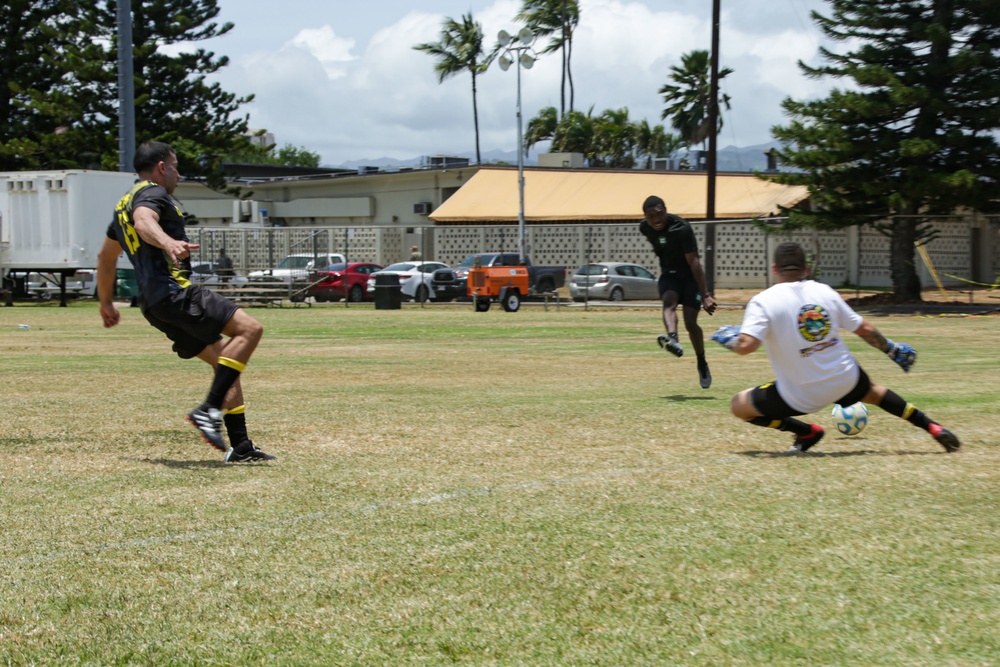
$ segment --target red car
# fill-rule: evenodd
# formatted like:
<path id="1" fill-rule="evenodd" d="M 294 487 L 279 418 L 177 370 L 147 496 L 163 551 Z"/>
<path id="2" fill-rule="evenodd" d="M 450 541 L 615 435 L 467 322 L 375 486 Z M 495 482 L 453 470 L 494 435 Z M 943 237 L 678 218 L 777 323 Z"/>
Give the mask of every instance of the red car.
<path id="1" fill-rule="evenodd" d="M 346 293 L 349 302 L 359 302 L 366 299 L 366 285 L 371 274 L 383 268 L 381 265 L 368 262 L 353 262 L 348 264 L 340 263 L 329 265 L 324 269 L 310 274 L 310 285 L 305 296 L 312 296 L 316 302 L 339 301 L 344 298 Z M 347 276 L 347 286 L 345 291 L 345 268 Z"/>

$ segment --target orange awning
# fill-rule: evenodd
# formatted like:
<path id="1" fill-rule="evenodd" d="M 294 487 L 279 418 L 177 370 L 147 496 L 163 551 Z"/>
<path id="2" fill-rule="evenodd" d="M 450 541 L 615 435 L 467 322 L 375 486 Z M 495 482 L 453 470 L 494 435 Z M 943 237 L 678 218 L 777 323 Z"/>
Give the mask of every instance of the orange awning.
<path id="1" fill-rule="evenodd" d="M 525 186 L 525 221 L 638 220 L 642 218 L 641 204 L 648 195 L 655 194 L 664 199 L 670 212 L 688 219 L 706 219 L 707 177 L 705 172 L 611 171 L 525 168 L 524 172 Z M 484 167 L 428 217 L 438 223 L 518 221 L 519 209 L 518 174 L 515 168 Z M 779 212 L 778 204 L 790 207 L 808 198 L 806 186 L 788 186 L 761 180 L 753 174 L 726 173 L 716 175 L 716 219 L 740 219 L 771 216 Z"/>

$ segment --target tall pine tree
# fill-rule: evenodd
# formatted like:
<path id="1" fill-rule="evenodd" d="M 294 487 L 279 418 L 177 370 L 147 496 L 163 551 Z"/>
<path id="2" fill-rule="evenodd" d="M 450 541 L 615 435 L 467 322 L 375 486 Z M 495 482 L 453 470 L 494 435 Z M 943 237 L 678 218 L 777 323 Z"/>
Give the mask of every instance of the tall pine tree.
<path id="1" fill-rule="evenodd" d="M 228 58 L 200 48 L 169 56 L 163 47 L 182 43 L 190 45 L 225 34 L 234 27 L 232 22 L 220 25 L 212 20 L 220 14 L 216 0 L 131 0 L 137 142 L 154 139 L 171 143 L 177 151 L 183 175 L 204 177 L 211 187 L 224 188 L 223 157 L 247 149 L 247 117 L 237 115 L 241 106 L 251 101 L 254 96 L 240 97 L 223 90 L 218 83 L 210 83 L 206 78 L 228 64 Z M 34 91 L 27 106 L 31 116 L 48 120 L 39 133 L 19 142 L 20 156 L 8 168 L 98 167 L 114 171 L 118 165 L 117 33 L 116 0 L 87 3 L 14 0 L 15 4 L 57 6 L 62 13 L 51 16 L 48 21 L 59 28 L 47 31 L 59 37 L 55 46 L 46 46 L 38 51 L 52 56 L 42 70 L 47 86 L 39 86 L 24 74 L 15 79 L 20 87 L 31 85 Z"/>
<path id="2" fill-rule="evenodd" d="M 811 193 L 812 211 L 791 211 L 787 227 L 836 228 L 869 223 L 891 238 L 891 275 L 895 296 L 907 300 L 919 300 L 921 287 L 915 263 L 915 243 L 929 241 L 937 234 L 928 218 L 964 208 L 988 213 L 1000 209 L 997 195 L 1000 178 L 1000 150 L 996 133 L 1000 125 L 1000 3 L 995 0 L 831 0 L 832 16 L 811 15 L 826 36 L 850 48 L 844 55 L 822 48 L 825 65 L 816 68 L 799 65 L 812 78 L 832 77 L 847 81 L 846 88 L 833 90 L 825 99 L 803 102 L 786 99 L 782 106 L 791 123 L 772 129 L 784 146 L 776 152 L 783 164 L 802 170 L 764 176 L 779 183 L 807 185 Z"/>
<path id="3" fill-rule="evenodd" d="M 66 46 L 67 34 L 64 27 L 78 4 L 69 0 L 7 0 L 0 5 L 0 171 L 43 166 L 47 163 L 45 143 L 51 143 L 57 136 L 57 129 L 63 127 L 69 120 L 68 116 L 48 113 L 43 109 L 46 92 L 61 81 L 64 73 L 60 55 Z"/>

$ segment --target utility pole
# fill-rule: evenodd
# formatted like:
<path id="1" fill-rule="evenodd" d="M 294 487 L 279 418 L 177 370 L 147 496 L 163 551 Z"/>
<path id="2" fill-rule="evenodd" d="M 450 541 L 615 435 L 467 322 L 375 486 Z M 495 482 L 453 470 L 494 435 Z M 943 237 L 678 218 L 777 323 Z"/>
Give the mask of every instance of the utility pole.
<path id="1" fill-rule="evenodd" d="M 131 0 L 117 0 L 117 56 L 119 103 L 118 113 L 119 121 L 119 172 L 131 173 L 134 168 L 132 164 L 135 150 L 134 70 L 133 58 Z"/>
<path id="2" fill-rule="evenodd" d="M 719 96 L 718 76 L 719 72 L 719 56 L 720 0 L 713 0 L 712 34 L 710 76 L 710 96 L 708 112 L 709 131 L 709 147 L 707 163 L 707 188 L 706 219 L 710 222 L 706 225 L 705 246 L 705 269 L 707 286 L 710 292 L 714 290 L 715 258 L 715 226 L 711 221 L 715 220 L 717 160 L 717 143 L 719 108 L 718 102 Z"/>

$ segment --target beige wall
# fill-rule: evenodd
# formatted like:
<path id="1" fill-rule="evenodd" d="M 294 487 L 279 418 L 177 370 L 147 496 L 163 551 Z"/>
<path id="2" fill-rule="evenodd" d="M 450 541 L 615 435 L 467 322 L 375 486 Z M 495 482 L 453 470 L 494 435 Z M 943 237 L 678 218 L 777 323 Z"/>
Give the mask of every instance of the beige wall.
<path id="1" fill-rule="evenodd" d="M 424 169 L 374 174 L 302 178 L 242 185 L 247 202 L 215 193 L 198 184 L 182 183 L 176 193 L 186 208 L 201 220 L 198 233 L 207 235 L 206 249 L 224 243 L 231 254 L 242 254 L 240 266 L 259 268 L 273 257 L 315 242 L 314 234 L 321 234 L 325 250 L 341 252 L 346 244 L 349 258 L 387 264 L 405 258 L 411 245 L 419 245 L 426 258 L 454 264 L 470 253 L 516 249 L 516 228 L 506 225 L 479 225 L 436 226 L 426 216 L 414 213 L 414 204 L 430 202 L 432 211 L 479 170 L 475 167 Z M 657 272 L 657 263 L 632 222 L 630 223 L 530 225 L 526 230 L 532 258 L 537 264 L 567 266 L 572 270 L 586 261 L 634 261 Z M 996 282 L 1000 264 L 1000 217 L 959 216 L 940 220 L 941 236 L 928 247 L 935 271 L 947 286 L 967 281 Z M 851 229 L 828 233 L 798 232 L 792 238 L 820 251 L 824 281 L 834 285 L 889 286 L 888 240 L 873 229 Z M 716 285 L 720 287 L 760 287 L 766 284 L 769 249 L 780 234 L 765 235 L 748 222 L 724 221 L 717 223 Z M 933 273 L 921 263 L 918 271 L 924 285 L 934 285 Z M 703 252 L 705 223 L 694 223 Z M 281 223 L 289 226 L 287 231 L 268 223 Z"/>
<path id="2" fill-rule="evenodd" d="M 240 202 L 232 196 L 221 195 L 200 184 L 189 182 L 181 183 L 175 193 L 187 210 L 207 226 L 266 226 L 270 223 L 292 226 L 337 226 L 366 225 L 412 227 L 429 224 L 427 215 L 413 212 L 416 204 L 429 202 L 432 211 L 479 169 L 474 167 L 438 169 L 422 169 L 361 175 L 288 179 L 279 181 L 239 184 L 245 198 L 240 212 Z"/>
<path id="3" fill-rule="evenodd" d="M 705 226 L 716 224 L 715 288 L 765 288 L 770 282 L 769 266 L 776 243 L 794 239 L 818 258 L 818 279 L 833 286 L 854 285 L 869 287 L 891 287 L 889 267 L 889 239 L 875 230 L 854 228 L 829 232 L 763 233 L 752 221 L 723 221 L 715 223 L 692 223 L 704 257 Z M 257 268 L 266 268 L 290 252 L 317 251 L 342 252 L 352 261 L 373 261 L 384 265 L 408 258 L 411 241 L 402 226 L 252 228 L 245 225 L 234 228 L 190 227 L 191 240 L 201 244 L 195 261 L 213 260 L 219 247 L 225 247 L 241 273 Z M 659 274 L 659 265 L 646 239 L 639 234 L 637 224 L 595 223 L 570 225 L 526 225 L 526 232 L 532 260 L 539 265 L 564 266 L 571 272 L 587 262 L 624 261 L 638 263 Z M 948 287 L 959 287 L 971 281 L 995 284 L 1000 266 L 1000 217 L 971 216 L 942 218 L 933 222 L 941 235 L 928 245 L 929 256 L 939 279 Z M 450 225 L 417 228 L 425 258 L 454 265 L 473 253 L 516 250 L 517 225 L 466 226 Z M 934 287 L 934 277 L 919 255 L 915 255 L 922 285 Z M 976 242 L 986 245 L 973 254 Z M 976 268 L 974 260 L 988 265 Z"/>

